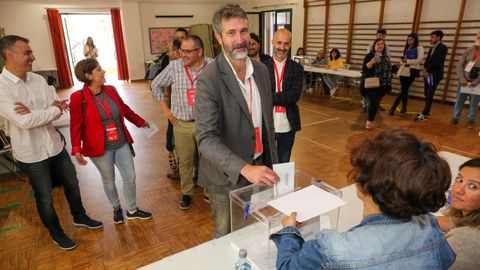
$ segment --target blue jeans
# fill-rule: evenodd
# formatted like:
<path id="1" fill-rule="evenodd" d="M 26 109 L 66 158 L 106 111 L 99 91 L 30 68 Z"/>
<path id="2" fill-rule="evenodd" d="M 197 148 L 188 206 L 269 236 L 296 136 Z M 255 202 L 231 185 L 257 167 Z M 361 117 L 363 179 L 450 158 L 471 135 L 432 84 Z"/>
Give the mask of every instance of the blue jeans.
<path id="1" fill-rule="evenodd" d="M 470 100 L 469 112 L 467 118 L 468 123 L 474 124 L 476 121 L 476 116 L 480 99 L 480 96 L 462 93 L 460 91 L 461 86 L 459 82 L 457 85 L 456 98 L 456 100 L 452 116 L 452 120 L 454 120 L 459 121 L 460 119 L 462 110 L 465 102 L 468 96 L 469 96 Z"/>
<path id="2" fill-rule="evenodd" d="M 99 171 L 101 175 L 104 190 L 113 208 L 117 210 L 120 206 L 120 202 L 115 182 L 115 172 L 114 165 L 117 167 L 121 175 L 123 182 L 123 191 L 127 206 L 127 210 L 132 211 L 137 210 L 136 199 L 136 188 L 135 179 L 136 177 L 133 159 L 129 144 L 125 143 L 123 146 L 115 150 L 106 150 L 103 156 L 99 157 L 90 157 L 90 158 Z"/>
<path id="3" fill-rule="evenodd" d="M 295 138 L 295 132 L 296 131 L 292 130 L 291 131 L 284 133 L 275 133 L 276 140 L 277 144 L 278 163 L 282 163 L 289 162 L 294 142 Z"/>
<path id="4" fill-rule="evenodd" d="M 76 171 L 67 151 L 64 148 L 59 154 L 42 161 L 33 163 L 27 163 L 19 162 L 20 168 L 27 173 L 29 180 L 35 195 L 36 206 L 43 224 L 49 231 L 52 236 L 63 232 L 62 228 L 55 210 L 53 206 L 52 190 L 54 182 L 63 186 L 65 195 L 69 205 L 71 214 L 76 221 L 87 214 L 82 204 Z"/>

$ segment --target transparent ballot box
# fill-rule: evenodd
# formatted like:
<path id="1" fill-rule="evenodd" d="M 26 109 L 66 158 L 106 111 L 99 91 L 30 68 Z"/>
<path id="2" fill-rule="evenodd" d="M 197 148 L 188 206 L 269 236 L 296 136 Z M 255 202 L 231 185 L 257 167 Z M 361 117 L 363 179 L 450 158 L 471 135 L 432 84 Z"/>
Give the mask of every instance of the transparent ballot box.
<path id="1" fill-rule="evenodd" d="M 265 270 L 275 269 L 276 255 L 277 250 L 275 244 L 268 238 L 271 234 L 277 232 L 282 228 L 281 223 L 281 219 L 286 216 L 266 203 L 274 199 L 274 189 L 262 186 L 250 185 L 230 192 L 231 226 L 232 233 L 231 242 L 232 247 L 238 251 L 240 249 L 247 249 L 248 253 L 248 259 L 260 269 Z M 303 226 L 299 229 L 305 240 L 314 239 L 316 233 L 323 229 L 337 229 L 339 213 L 340 209 L 338 208 L 329 212 L 303 222 Z M 311 185 L 319 187 L 326 191 L 331 193 L 342 199 L 342 192 L 339 190 L 301 171 L 297 170 L 295 173 L 295 191 Z"/>

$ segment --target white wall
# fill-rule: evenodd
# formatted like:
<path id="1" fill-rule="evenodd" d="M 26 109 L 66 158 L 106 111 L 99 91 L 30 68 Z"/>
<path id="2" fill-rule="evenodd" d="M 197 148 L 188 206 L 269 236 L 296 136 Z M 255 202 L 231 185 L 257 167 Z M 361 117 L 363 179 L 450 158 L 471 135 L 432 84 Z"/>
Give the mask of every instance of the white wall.
<path id="1" fill-rule="evenodd" d="M 245 5 L 246 11 L 257 12 L 274 10 L 283 9 L 292 9 L 292 52 L 295 53 L 296 49 L 303 46 L 303 37 L 304 15 L 303 0 L 245 0 Z"/>
<path id="2" fill-rule="evenodd" d="M 145 60 L 145 56 L 143 48 L 144 40 L 141 29 L 142 29 L 141 22 L 141 15 L 139 6 L 139 2 L 125 2 L 127 3 L 122 3 L 121 10 L 124 35 L 127 57 L 129 67 L 130 79 L 132 80 L 143 79 L 145 74 L 145 69 L 144 64 Z"/>
<path id="3" fill-rule="evenodd" d="M 0 1 L 0 25 L 5 28 L 5 33 L 23 36 L 30 40 L 30 44 L 34 52 L 36 59 L 33 66 L 34 70 L 55 69 L 56 67 L 55 59 L 46 10 L 46 8 L 54 8 L 58 9 L 60 13 L 64 12 L 79 13 L 91 12 L 98 13 L 110 13 L 110 8 L 119 7 L 119 1 L 97 2 L 89 2 L 87 10 L 84 1 L 70 1 L 65 4 L 61 3 L 65 1 Z"/>
<path id="4" fill-rule="evenodd" d="M 34 70 L 51 69 L 56 68 L 55 60 L 46 11 L 46 8 L 57 8 L 59 12 L 80 13 L 98 12 L 110 14 L 110 8 L 120 7 L 121 11 L 127 57 L 129 65 L 130 79 L 143 79 L 145 73 L 144 66 L 145 60 L 152 59 L 149 48 L 148 27 L 186 26 L 199 23 L 210 23 L 215 10 L 226 2 L 236 2 L 224 0 L 215 1 L 209 0 L 177 0 L 173 1 L 137 0 L 106 0 L 102 1 L 84 0 L 70 0 L 66 1 L 58 0 L 41 0 L 37 1 L 29 0 L 22 1 L 0 0 L 0 25 L 5 28 L 6 34 L 14 34 L 24 36 L 30 39 L 30 44 L 35 53 L 36 59 L 34 66 Z M 156 19 L 154 15 L 178 15 L 193 14 L 195 18 L 181 19 Z"/>
<path id="5" fill-rule="evenodd" d="M 144 38 L 143 41 L 143 49 L 146 59 L 154 59 L 155 55 L 150 54 L 149 35 L 148 28 L 157 27 L 187 27 L 194 24 L 211 24 L 212 18 L 215 11 L 223 5 L 222 1 L 217 1 L 220 3 L 203 3 L 181 4 L 153 3 L 149 2 L 141 3 L 139 4 L 140 8 L 141 31 Z M 155 15 L 193 15 L 193 18 L 156 18 Z"/>

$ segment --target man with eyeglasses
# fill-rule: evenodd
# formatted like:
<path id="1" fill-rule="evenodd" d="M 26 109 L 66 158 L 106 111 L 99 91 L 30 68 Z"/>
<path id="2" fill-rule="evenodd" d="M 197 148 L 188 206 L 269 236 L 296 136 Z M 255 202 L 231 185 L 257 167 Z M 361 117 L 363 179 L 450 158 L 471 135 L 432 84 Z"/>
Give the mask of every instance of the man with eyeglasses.
<path id="1" fill-rule="evenodd" d="M 197 35 L 190 35 L 183 40 L 179 50 L 181 59 L 172 61 L 169 64 L 152 82 L 153 96 L 159 101 L 166 116 L 173 125 L 173 129 L 175 140 L 175 146 L 179 160 L 180 177 L 182 198 L 180 204 L 180 208 L 184 210 L 189 209 L 191 205 L 194 186 L 193 176 L 194 170 L 194 158 L 197 151 L 195 136 L 195 120 L 193 111 L 195 103 L 196 85 L 198 77 L 202 72 L 206 65 L 212 61 L 212 59 L 204 56 L 204 49 L 202 40 Z M 172 90 L 171 97 L 171 108 L 168 107 L 165 101 L 164 88 L 170 86 Z"/>

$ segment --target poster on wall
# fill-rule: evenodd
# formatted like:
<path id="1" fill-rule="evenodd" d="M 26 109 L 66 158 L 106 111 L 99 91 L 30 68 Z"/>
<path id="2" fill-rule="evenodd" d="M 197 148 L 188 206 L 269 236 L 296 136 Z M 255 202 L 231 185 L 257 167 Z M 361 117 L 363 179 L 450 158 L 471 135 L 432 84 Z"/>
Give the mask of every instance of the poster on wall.
<path id="1" fill-rule="evenodd" d="M 174 35 L 175 31 L 178 27 L 162 27 L 160 28 L 149 28 L 149 32 L 150 46 L 151 54 L 159 54 L 164 51 L 166 50 L 168 43 L 174 39 Z M 190 28 L 185 28 L 186 30 L 190 32 Z"/>

